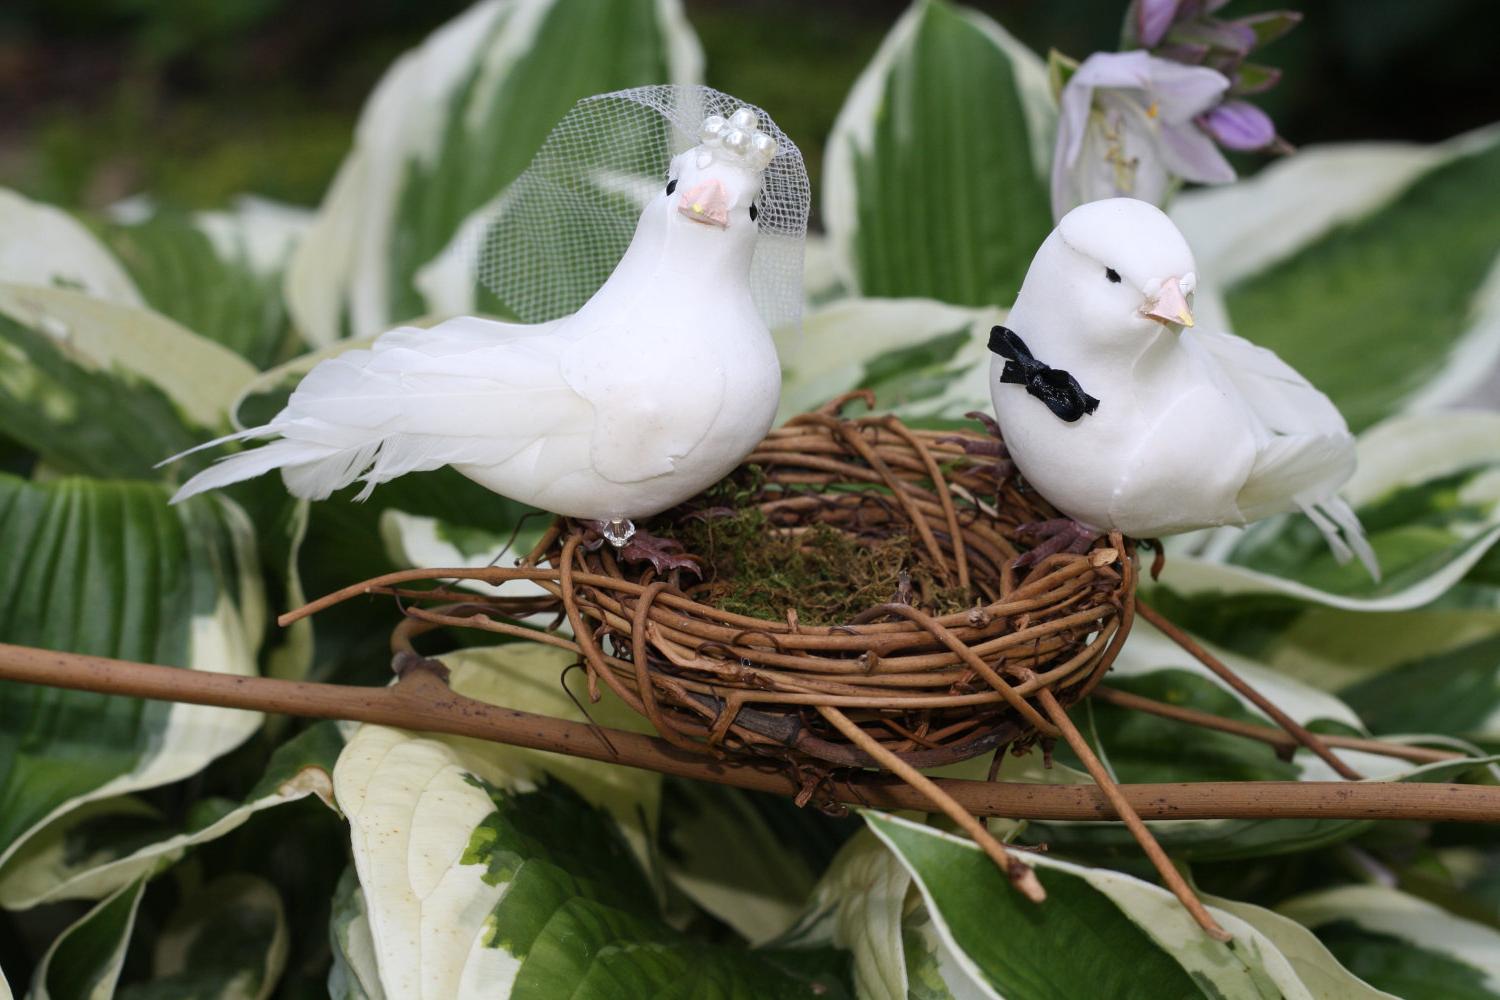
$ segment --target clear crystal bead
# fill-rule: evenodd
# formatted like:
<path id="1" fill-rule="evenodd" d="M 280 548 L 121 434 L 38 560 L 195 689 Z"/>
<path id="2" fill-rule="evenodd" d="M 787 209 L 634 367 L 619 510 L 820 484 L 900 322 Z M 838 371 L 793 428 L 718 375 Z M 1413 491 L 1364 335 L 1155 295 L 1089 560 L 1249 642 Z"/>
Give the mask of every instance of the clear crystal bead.
<path id="1" fill-rule="evenodd" d="M 636 527 L 629 518 L 614 518 L 604 522 L 602 532 L 604 538 L 617 548 L 621 548 L 629 542 L 636 532 Z"/>

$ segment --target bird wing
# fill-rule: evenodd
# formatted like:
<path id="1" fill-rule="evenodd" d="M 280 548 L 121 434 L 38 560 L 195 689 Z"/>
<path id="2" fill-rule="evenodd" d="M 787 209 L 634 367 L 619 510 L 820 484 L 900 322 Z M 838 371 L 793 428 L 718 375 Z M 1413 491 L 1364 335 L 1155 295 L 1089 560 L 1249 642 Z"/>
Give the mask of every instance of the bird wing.
<path id="1" fill-rule="evenodd" d="M 638 482 L 671 472 L 677 461 L 702 441 L 715 422 L 725 403 L 725 374 L 718 359 L 707 350 L 704 337 L 694 336 L 691 341 L 646 336 L 606 327 L 580 340 L 562 361 L 562 377 L 578 395 L 592 405 L 597 414 L 590 445 L 591 463 L 598 474 L 616 483 Z M 671 395 L 663 393 L 663 385 L 671 386 Z M 680 377 L 662 371 L 668 367 Z"/>
<path id="2" fill-rule="evenodd" d="M 1255 462 L 1235 501 L 1246 522 L 1294 509 L 1301 509 L 1321 530 L 1341 562 L 1356 553 L 1375 577 L 1379 575 L 1375 557 L 1351 508 L 1337 493 L 1355 469 L 1355 441 L 1334 403 L 1275 353 L 1230 333 L 1184 330 L 1181 337 L 1219 388 L 1243 404 L 1257 448 Z"/>
<path id="3" fill-rule="evenodd" d="M 520 326 L 464 317 L 425 330 L 406 326 L 381 335 L 368 349 L 353 350 L 321 362 L 300 382 L 283 411 L 268 424 L 236 436 L 279 438 L 264 447 L 232 455 L 189 480 L 174 500 L 281 467 L 290 490 L 298 495 L 318 500 L 359 479 L 367 484 L 361 499 L 377 484 L 409 472 L 435 469 L 448 464 L 494 465 L 547 438 L 589 432 L 595 413 L 561 376 L 562 359 L 575 344 L 551 334 L 557 324 Z"/>

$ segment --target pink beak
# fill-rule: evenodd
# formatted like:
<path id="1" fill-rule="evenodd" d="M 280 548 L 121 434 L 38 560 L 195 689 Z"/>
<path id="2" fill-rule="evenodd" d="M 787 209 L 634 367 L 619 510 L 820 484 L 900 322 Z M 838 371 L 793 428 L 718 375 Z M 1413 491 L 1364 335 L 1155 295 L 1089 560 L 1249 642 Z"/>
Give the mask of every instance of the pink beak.
<path id="1" fill-rule="evenodd" d="M 1194 320 L 1181 288 L 1180 277 L 1174 276 L 1162 280 L 1160 292 L 1153 298 L 1148 300 L 1142 311 L 1144 315 L 1157 319 L 1165 323 L 1180 324 L 1185 327 L 1193 327 Z"/>
<path id="2" fill-rule="evenodd" d="M 679 211 L 692 220 L 725 229 L 728 225 L 729 198 L 722 184 L 716 180 L 708 180 L 697 185 L 679 197 Z"/>

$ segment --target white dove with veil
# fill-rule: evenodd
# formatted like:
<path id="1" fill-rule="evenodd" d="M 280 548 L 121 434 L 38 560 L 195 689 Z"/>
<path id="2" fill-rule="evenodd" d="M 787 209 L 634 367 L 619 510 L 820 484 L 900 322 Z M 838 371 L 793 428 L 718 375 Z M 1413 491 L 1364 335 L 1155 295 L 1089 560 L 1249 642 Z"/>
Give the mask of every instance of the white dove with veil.
<path id="1" fill-rule="evenodd" d="M 1032 556 L 1078 547 L 1110 529 L 1143 539 L 1222 525 L 1243 525 L 1278 513 L 1301 510 L 1320 530 L 1341 562 L 1356 554 L 1377 578 L 1378 566 L 1355 514 L 1338 492 L 1355 468 L 1354 440 L 1332 401 L 1273 353 L 1232 334 L 1195 330 L 1190 309 L 1197 278 L 1191 249 L 1168 216 L 1146 202 L 1122 198 L 1087 203 L 1068 213 L 1039 248 L 1006 323 L 992 332 L 992 398 L 1010 456 L 1028 482 L 1071 520 L 1031 526 L 1031 534 L 1045 538 Z"/>
<path id="2" fill-rule="evenodd" d="M 231 437 L 276 439 L 264 446 L 229 456 L 187 481 L 173 500 L 279 469 L 292 494 L 318 500 L 359 480 L 365 490 L 408 472 L 451 466 L 488 489 L 554 513 L 602 522 L 604 536 L 621 546 L 635 533 L 633 522 L 677 505 L 722 478 L 761 440 L 773 421 L 779 399 L 780 367 L 767 322 L 794 318 L 801 301 L 800 270 L 810 191 L 799 152 L 763 113 L 706 87 L 651 87 L 585 99 L 560 123 L 528 169 L 500 202 L 478 253 L 478 273 L 526 325 L 463 316 L 426 329 L 404 327 L 313 367 L 274 420 Z M 621 191 L 637 180 L 650 188 Z"/>

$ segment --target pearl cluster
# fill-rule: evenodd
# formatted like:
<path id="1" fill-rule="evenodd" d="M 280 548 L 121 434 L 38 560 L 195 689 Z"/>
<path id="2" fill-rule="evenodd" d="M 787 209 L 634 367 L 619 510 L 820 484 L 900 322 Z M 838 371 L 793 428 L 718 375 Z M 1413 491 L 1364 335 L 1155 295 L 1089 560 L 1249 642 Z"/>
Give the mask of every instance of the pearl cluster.
<path id="1" fill-rule="evenodd" d="M 722 115 L 711 115 L 703 121 L 699 135 L 703 147 L 720 156 L 740 160 L 751 170 L 760 171 L 766 168 L 777 153 L 778 147 L 774 138 L 758 129 L 759 122 L 755 113 L 750 108 L 740 107 L 727 121 Z"/>

